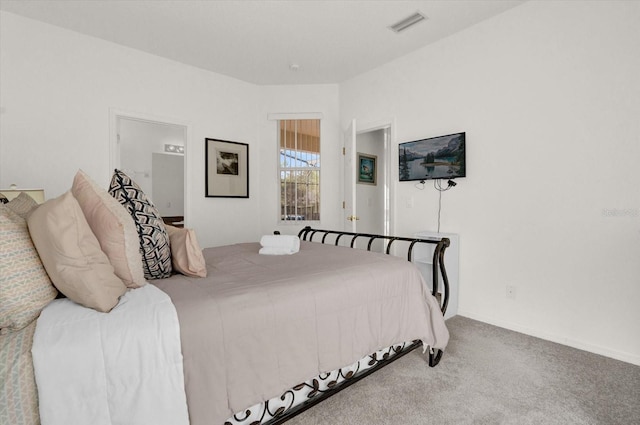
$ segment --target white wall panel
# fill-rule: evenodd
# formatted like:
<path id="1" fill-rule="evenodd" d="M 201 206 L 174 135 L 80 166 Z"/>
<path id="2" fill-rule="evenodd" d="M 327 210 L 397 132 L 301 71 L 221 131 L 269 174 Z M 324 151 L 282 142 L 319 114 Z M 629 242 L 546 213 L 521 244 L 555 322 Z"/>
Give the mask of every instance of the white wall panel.
<path id="1" fill-rule="evenodd" d="M 636 51 L 640 33 L 640 3 L 636 2 L 530 2 L 340 85 L 341 121 L 345 129 L 350 119 L 375 120 L 391 116 L 397 119 L 397 142 L 467 131 L 467 177 L 443 195 L 441 231 L 460 233 L 460 314 L 640 364 L 640 189 L 640 167 L 636 166 L 640 155 L 640 57 Z M 438 194 L 431 185 L 420 191 L 411 183 L 399 183 L 396 173 L 396 233 L 409 235 L 420 230 L 436 230 Z M 516 286 L 516 300 L 506 298 L 506 285 Z M 415 199 L 411 209 L 406 199 Z"/>
<path id="2" fill-rule="evenodd" d="M 227 243 L 258 240 L 260 233 L 259 187 L 258 126 L 256 121 L 258 93 L 256 86 L 226 77 L 1 11 L 0 21 L 0 187 L 15 183 L 20 187 L 43 186 L 48 198 L 56 197 L 70 188 L 74 174 L 80 167 L 102 186 L 107 187 L 112 172 L 109 168 L 110 142 L 110 110 L 128 111 L 137 114 L 170 118 L 191 124 L 186 156 L 191 206 L 187 213 L 188 225 L 195 228 L 202 246 L 222 245 Z M 204 198 L 204 141 L 206 137 L 242 142 L 250 144 L 250 199 Z"/>

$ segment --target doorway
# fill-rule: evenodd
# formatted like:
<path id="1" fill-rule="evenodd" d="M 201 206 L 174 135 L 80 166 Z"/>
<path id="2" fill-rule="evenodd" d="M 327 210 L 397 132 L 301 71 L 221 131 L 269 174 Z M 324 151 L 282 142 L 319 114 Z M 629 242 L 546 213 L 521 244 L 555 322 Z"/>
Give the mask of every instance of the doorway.
<path id="1" fill-rule="evenodd" d="M 385 223 L 385 185 L 386 177 L 385 172 L 386 156 L 385 147 L 386 129 L 379 129 L 356 134 L 356 145 L 358 173 L 362 172 L 361 168 L 366 168 L 368 164 L 373 164 L 372 177 L 373 183 L 359 178 L 356 185 L 356 209 L 359 219 L 357 223 L 357 231 L 362 233 L 385 234 L 387 230 Z"/>
<path id="2" fill-rule="evenodd" d="M 360 233 L 367 233 L 389 235 L 392 231 L 391 226 L 393 212 L 391 208 L 393 196 L 390 183 L 391 173 L 391 163 L 390 146 L 392 138 L 392 123 L 386 123 L 357 130 L 355 119 L 351 123 L 345 134 L 344 163 L 344 195 L 345 230 Z M 377 240 L 372 249 L 379 251 L 383 250 L 385 243 L 381 240 Z M 366 250 L 366 240 L 361 238 L 355 241 L 360 249 L 363 243 Z M 374 162 L 374 170 L 369 169 Z"/>
<path id="3" fill-rule="evenodd" d="M 179 227 L 184 226 L 186 211 L 186 194 L 185 190 L 186 164 L 185 157 L 187 141 L 187 129 L 185 125 L 122 114 L 113 115 L 115 131 L 112 158 L 112 168 L 119 168 L 135 181 L 151 200 L 166 223 Z"/>

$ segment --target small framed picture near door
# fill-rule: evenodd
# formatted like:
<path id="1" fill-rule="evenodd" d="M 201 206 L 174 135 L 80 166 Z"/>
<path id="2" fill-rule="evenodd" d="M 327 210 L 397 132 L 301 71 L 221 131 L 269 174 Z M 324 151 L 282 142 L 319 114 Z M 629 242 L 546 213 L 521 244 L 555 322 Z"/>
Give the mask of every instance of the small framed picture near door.
<path id="1" fill-rule="evenodd" d="M 205 197 L 249 198 L 248 144 L 222 140 L 206 138 L 205 141 Z"/>
<path id="2" fill-rule="evenodd" d="M 358 159 L 357 163 L 358 165 L 357 183 L 362 184 L 376 185 L 377 167 L 377 156 L 361 153 L 357 153 Z"/>

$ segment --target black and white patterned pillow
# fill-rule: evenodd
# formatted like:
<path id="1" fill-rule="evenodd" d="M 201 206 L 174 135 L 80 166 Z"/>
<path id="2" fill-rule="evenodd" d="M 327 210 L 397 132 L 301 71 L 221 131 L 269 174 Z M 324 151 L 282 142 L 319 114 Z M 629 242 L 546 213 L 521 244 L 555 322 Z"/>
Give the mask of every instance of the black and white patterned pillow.
<path id="1" fill-rule="evenodd" d="M 109 189 L 109 193 L 124 206 L 133 218 L 140 240 L 140 249 L 142 256 L 144 275 L 146 279 L 157 279 L 170 277 L 172 270 L 170 244 L 169 237 L 161 217 L 157 209 L 141 189 L 131 178 L 121 171 L 116 169 L 113 175 Z"/>

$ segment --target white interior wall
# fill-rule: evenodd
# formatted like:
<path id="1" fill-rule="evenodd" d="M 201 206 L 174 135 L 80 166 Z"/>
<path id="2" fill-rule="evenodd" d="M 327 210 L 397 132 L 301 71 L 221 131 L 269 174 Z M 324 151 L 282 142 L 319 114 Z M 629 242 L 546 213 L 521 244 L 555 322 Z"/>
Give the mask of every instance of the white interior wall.
<path id="1" fill-rule="evenodd" d="M 111 175 L 109 167 L 110 145 L 110 113 L 113 109 L 189 123 L 189 133 L 185 157 L 190 196 L 187 226 L 195 228 L 202 246 L 213 246 L 236 242 L 256 240 L 260 234 L 259 184 L 261 163 L 256 146 L 258 136 L 257 111 L 258 91 L 254 85 L 199 69 L 5 12 L 0 12 L 0 187 L 15 183 L 22 187 L 44 187 L 47 198 L 56 197 L 70 188 L 74 174 L 80 167 L 102 186 L 107 188 Z M 206 137 L 250 143 L 250 199 L 204 198 L 204 141 Z"/>
<path id="2" fill-rule="evenodd" d="M 278 228 L 284 233 L 297 233 L 301 225 L 277 225 L 277 130 L 274 122 L 267 119 L 269 113 L 319 112 L 323 117 L 321 130 L 323 163 L 321 172 L 322 226 L 334 227 L 341 224 L 339 187 L 341 178 L 338 85 L 288 86 L 257 86 L 5 12 L 0 12 L 0 124 L 0 187 L 15 183 L 22 187 L 43 186 L 49 199 L 68 190 L 76 170 L 81 167 L 105 188 L 112 174 L 109 165 L 109 111 L 128 112 L 136 116 L 168 117 L 168 121 L 189 123 L 189 137 L 185 158 L 190 203 L 187 213 L 187 225 L 196 229 L 201 246 L 211 246 L 257 240 L 261 234 L 270 233 Z M 249 143 L 250 199 L 204 198 L 204 141 L 206 137 Z M 50 164 L 55 164 L 54 174 Z"/>
<path id="3" fill-rule="evenodd" d="M 460 233 L 460 314 L 563 343 L 640 364 L 640 212 L 640 168 L 636 165 L 640 154 L 640 57 L 636 51 L 640 34 L 640 2 L 538 2 L 534 0 L 391 63 L 341 84 L 341 122 L 345 129 L 350 119 L 369 120 L 396 117 L 397 142 L 467 131 L 467 177 L 443 195 L 442 231 Z M 437 223 L 437 192 L 429 185 L 421 192 L 411 183 L 398 183 L 396 157 L 396 234 L 408 234 L 421 230 L 435 230 Z M 506 298 L 506 285 L 516 287 L 516 300 Z"/>
<path id="4" fill-rule="evenodd" d="M 195 227 L 203 247 L 250 240 L 272 230 L 274 221 L 265 211 L 276 211 L 274 188 L 278 182 L 267 155 L 275 155 L 276 132 L 265 116 L 271 112 L 326 112 L 322 132 L 333 136 L 323 139 L 323 226 L 341 228 L 341 210 L 328 206 L 324 200 L 339 202 L 340 165 L 324 159 L 340 157 L 341 135 L 337 125 L 355 117 L 365 123 L 393 119 L 396 142 L 466 130 L 468 139 L 468 177 L 444 196 L 442 230 L 461 233 L 460 311 L 465 315 L 640 364 L 639 304 L 640 244 L 638 173 L 640 97 L 639 91 L 640 60 L 637 55 L 639 2 L 531 2 L 338 86 L 268 87 L 262 88 L 0 11 L 0 185 L 43 186 L 49 198 L 67 191 L 76 170 L 83 167 L 101 186 L 109 182 L 109 110 L 113 108 L 190 122 L 186 159 L 192 197 L 190 227 Z M 204 199 L 204 144 L 205 136 L 250 143 L 251 199 Z M 394 175 L 397 213 L 395 234 L 407 234 L 436 227 L 437 193 L 429 188 L 419 192 L 412 183 L 399 184 Z M 505 289 L 507 284 L 517 287 L 516 300 L 506 300 Z"/>

